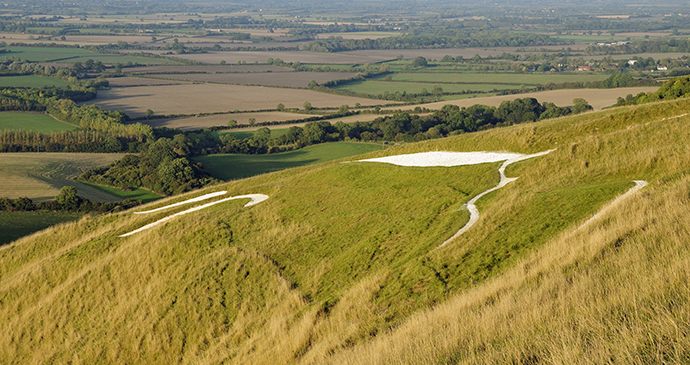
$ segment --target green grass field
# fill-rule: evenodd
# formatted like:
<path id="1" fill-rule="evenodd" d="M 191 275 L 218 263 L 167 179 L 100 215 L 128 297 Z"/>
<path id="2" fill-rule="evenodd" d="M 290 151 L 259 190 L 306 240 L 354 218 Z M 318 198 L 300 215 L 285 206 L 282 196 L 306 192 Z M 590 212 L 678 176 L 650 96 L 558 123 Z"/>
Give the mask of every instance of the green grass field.
<path id="1" fill-rule="evenodd" d="M 335 87 L 335 89 L 353 92 L 361 94 L 376 95 L 382 94 L 386 92 L 393 93 L 398 92 L 421 93 L 424 88 L 430 93 L 435 85 L 442 88 L 444 92 L 449 92 L 453 93 L 462 92 L 467 90 L 474 91 L 484 91 L 512 89 L 517 89 L 520 85 L 492 84 L 441 84 L 410 82 L 394 82 L 363 80 L 359 80 Z"/>
<path id="2" fill-rule="evenodd" d="M 48 115 L 44 114 L 13 112 L 0 112 L 0 130 L 27 130 L 36 131 L 44 133 L 48 133 L 69 130 L 74 130 L 76 126 L 57 121 Z"/>
<path id="3" fill-rule="evenodd" d="M 7 244 L 17 239 L 60 223 L 74 221 L 84 216 L 80 213 L 44 212 L 3 212 L 0 212 L 0 246 Z"/>
<path id="4" fill-rule="evenodd" d="M 0 87 L 23 87 L 30 88 L 53 87 L 65 87 L 71 84 L 66 81 L 54 78 L 31 75 L 24 75 L 22 76 L 0 76 Z"/>
<path id="5" fill-rule="evenodd" d="M 101 54 L 95 52 L 74 48 L 66 48 L 34 47 L 7 47 L 8 52 L 3 54 L 3 56 L 12 57 L 24 60 L 39 62 L 43 62 L 59 60 L 75 57 L 93 57 Z"/>
<path id="6" fill-rule="evenodd" d="M 606 79 L 607 75 L 558 74 L 535 74 L 531 73 L 527 74 L 473 73 L 462 73 L 458 72 L 448 73 L 420 73 L 396 73 L 391 75 L 392 81 L 397 81 L 439 83 L 491 83 L 524 85 L 539 85 L 551 82 L 555 83 L 600 81 Z M 377 79 L 383 79 L 382 76 Z"/>
<path id="7" fill-rule="evenodd" d="M 240 139 L 253 138 L 255 131 L 231 130 L 232 131 L 225 131 L 217 132 L 218 135 L 229 134 L 234 136 L 235 138 Z M 268 126 L 271 132 L 271 138 L 276 138 L 281 136 L 287 133 L 289 129 L 287 128 L 278 128 L 274 129 Z"/>
<path id="8" fill-rule="evenodd" d="M 84 182 L 80 182 L 83 184 L 104 192 L 114 196 L 121 200 L 128 199 L 135 200 L 139 200 L 143 203 L 151 202 L 159 199 L 163 197 L 163 196 L 150 191 L 145 189 L 138 189 L 131 191 L 124 191 L 118 188 L 108 187 Z"/>
<path id="9" fill-rule="evenodd" d="M 210 172 L 212 176 L 225 181 L 244 178 L 294 167 L 302 166 L 329 161 L 383 149 L 381 145 L 358 143 L 339 142 L 316 145 L 297 150 L 278 154 L 260 155 L 240 155 L 232 154 L 197 157 L 195 160 L 202 163 L 205 169 Z"/>

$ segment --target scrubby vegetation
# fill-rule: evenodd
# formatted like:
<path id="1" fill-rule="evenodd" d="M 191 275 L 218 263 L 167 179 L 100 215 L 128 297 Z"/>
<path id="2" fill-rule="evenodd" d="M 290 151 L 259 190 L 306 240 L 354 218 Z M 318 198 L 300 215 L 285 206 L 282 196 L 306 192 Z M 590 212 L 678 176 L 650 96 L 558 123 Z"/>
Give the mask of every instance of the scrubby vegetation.
<path id="1" fill-rule="evenodd" d="M 679 98 L 684 98 L 690 96 L 690 76 L 673 78 L 667 81 L 655 92 L 645 93 L 641 93 L 635 96 L 629 95 L 624 98 L 620 97 L 616 105 L 618 106 L 627 105 L 643 104 L 663 100 L 671 100 Z"/>
<path id="2" fill-rule="evenodd" d="M 127 199 L 117 203 L 109 202 L 93 202 L 88 199 L 78 196 L 75 186 L 64 186 L 53 200 L 34 203 L 31 198 L 23 197 L 15 199 L 11 199 L 4 197 L 0 197 L 0 211 L 15 212 L 46 211 L 77 212 L 98 212 L 102 213 L 109 212 L 115 212 L 134 207 L 142 203 L 140 201 Z"/>
<path id="3" fill-rule="evenodd" d="M 144 150 L 138 155 L 128 155 L 117 161 L 111 166 L 103 168 L 90 170 L 79 176 L 82 181 L 129 189 L 143 187 L 165 195 L 177 194 L 195 189 L 218 182 L 202 169 L 200 165 L 192 163 L 186 156 L 189 152 L 189 147 L 183 138 L 177 138 L 173 140 L 161 138 L 144 146 Z"/>

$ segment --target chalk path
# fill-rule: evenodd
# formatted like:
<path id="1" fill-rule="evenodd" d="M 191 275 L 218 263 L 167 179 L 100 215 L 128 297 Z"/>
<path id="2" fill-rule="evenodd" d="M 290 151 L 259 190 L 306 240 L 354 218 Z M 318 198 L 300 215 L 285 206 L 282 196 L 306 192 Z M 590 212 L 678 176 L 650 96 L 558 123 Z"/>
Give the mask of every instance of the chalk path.
<path id="1" fill-rule="evenodd" d="M 141 232 L 166 222 L 176 217 L 207 208 L 214 205 L 232 200 L 238 199 L 249 198 L 250 200 L 244 207 L 252 206 L 268 199 L 269 196 L 262 194 L 249 194 L 247 195 L 242 195 L 231 197 L 208 203 L 176 213 L 144 226 L 140 228 L 122 235 L 117 236 L 120 237 L 126 237 Z M 149 213 L 162 210 L 167 209 L 184 204 L 200 201 L 224 194 L 228 192 L 218 192 L 209 194 L 178 203 L 173 204 L 152 210 L 138 213 Z"/>
<path id="2" fill-rule="evenodd" d="M 634 193 L 648 185 L 648 182 L 641 180 L 632 180 L 636 184 L 625 193 L 617 198 L 613 201 L 605 206 L 598 212 L 584 223 L 578 227 L 576 231 L 582 229 L 601 217 L 605 213 L 620 203 Z"/>
<path id="3" fill-rule="evenodd" d="M 450 238 L 444 242 L 438 247 L 442 247 L 455 239 L 470 229 L 479 219 L 479 213 L 475 203 L 483 196 L 499 189 L 511 182 L 517 180 L 517 177 L 511 178 L 507 178 L 505 175 L 505 170 L 507 166 L 513 163 L 528 159 L 545 155 L 555 150 L 546 151 L 530 155 L 521 155 L 508 159 L 500 166 L 499 171 L 500 179 L 498 185 L 481 193 L 473 198 L 466 204 L 470 214 L 470 219 L 463 227 Z"/>

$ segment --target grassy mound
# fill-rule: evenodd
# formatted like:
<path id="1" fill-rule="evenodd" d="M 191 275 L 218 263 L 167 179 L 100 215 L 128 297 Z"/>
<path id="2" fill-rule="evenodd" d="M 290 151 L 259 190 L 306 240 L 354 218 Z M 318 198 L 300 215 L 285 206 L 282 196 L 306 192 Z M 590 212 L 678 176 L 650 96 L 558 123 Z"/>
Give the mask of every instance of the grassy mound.
<path id="1" fill-rule="evenodd" d="M 228 195 L 266 193 L 271 199 L 246 209 L 240 199 L 185 215 L 161 226 L 124 239 L 116 236 L 188 207 L 142 216 L 127 213 L 91 218 L 53 228 L 0 249 L 0 357 L 15 363 L 47 362 L 160 363 L 305 363 L 590 362 L 681 362 L 688 359 L 690 328 L 688 234 L 690 191 L 690 135 L 687 99 L 673 102 L 616 109 L 390 148 L 366 155 L 372 157 L 438 150 L 536 152 L 557 148 L 552 154 L 511 165 L 505 173 L 519 179 L 477 201 L 481 219 L 465 234 L 439 250 L 438 245 L 463 226 L 469 216 L 462 204 L 498 182 L 498 163 L 446 168 L 413 168 L 373 163 L 335 161 L 265 174 L 150 204 L 154 208 L 218 190 L 228 190 Z M 641 178 L 651 184 L 587 225 L 581 224 Z"/>

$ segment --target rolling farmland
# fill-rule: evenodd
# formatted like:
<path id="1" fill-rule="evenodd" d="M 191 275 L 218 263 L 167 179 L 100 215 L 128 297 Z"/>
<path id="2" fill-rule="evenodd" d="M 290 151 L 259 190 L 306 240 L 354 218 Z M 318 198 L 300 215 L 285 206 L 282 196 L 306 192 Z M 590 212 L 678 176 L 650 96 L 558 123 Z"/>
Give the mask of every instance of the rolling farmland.
<path id="1" fill-rule="evenodd" d="M 152 109 L 157 115 L 186 114 L 195 114 L 209 112 L 223 112 L 235 110 L 243 111 L 275 109 L 278 102 L 282 103 L 288 108 L 302 108 L 304 102 L 309 101 L 315 108 L 336 107 L 345 104 L 352 106 L 356 103 L 364 105 L 382 105 L 383 101 L 321 93 L 309 90 L 300 90 L 260 87 L 213 84 L 194 84 L 190 85 L 152 86 L 144 86 L 133 88 L 117 88 L 100 92 L 97 98 L 86 103 L 99 105 L 106 109 L 113 110 L 123 110 L 129 115 L 135 117 L 144 116 L 146 109 Z"/>

